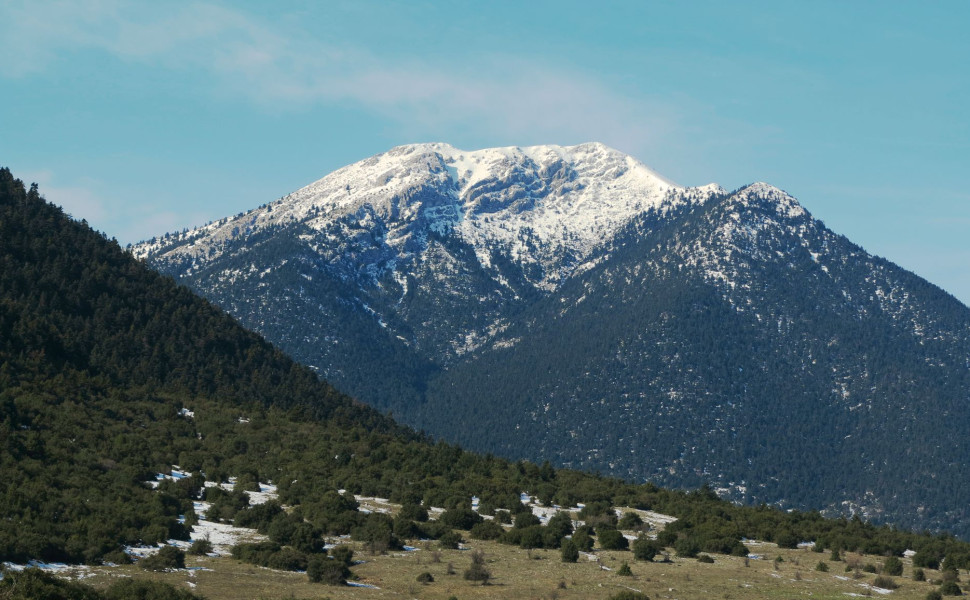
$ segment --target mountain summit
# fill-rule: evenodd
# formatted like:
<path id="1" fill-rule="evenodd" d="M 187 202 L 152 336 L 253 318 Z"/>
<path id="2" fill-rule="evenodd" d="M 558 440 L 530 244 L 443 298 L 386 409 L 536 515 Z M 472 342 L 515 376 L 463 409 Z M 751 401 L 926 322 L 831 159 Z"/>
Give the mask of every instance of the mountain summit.
<path id="1" fill-rule="evenodd" d="M 419 257 L 428 249 L 428 236 L 455 234 L 473 249 L 481 265 L 489 269 L 493 249 L 511 257 L 528 272 L 530 282 L 543 289 L 552 289 L 592 250 L 635 215 L 683 196 L 683 190 L 630 157 L 596 142 L 571 147 L 543 146 L 462 151 L 442 143 L 405 145 L 341 169 L 269 206 L 198 229 L 178 239 L 183 243 L 172 245 L 170 236 L 139 246 L 136 253 L 175 262 L 195 261 L 198 265 L 221 257 L 234 240 L 250 237 L 264 230 L 304 225 L 315 232 L 342 236 L 338 243 L 355 239 L 355 228 L 377 232 L 365 241 L 375 251 L 364 256 L 366 274 L 376 278 L 388 272 L 401 271 L 401 261 Z"/>
<path id="2" fill-rule="evenodd" d="M 669 182 L 633 158 L 599 144 L 462 151 L 442 143 L 403 146 L 344 168 L 278 201 L 182 234 L 170 234 L 137 246 L 134 253 L 200 292 L 343 389 L 405 422 L 468 447 L 684 487 L 712 483 L 722 495 L 742 501 L 855 513 L 914 527 L 943 527 L 970 535 L 970 512 L 956 499 L 970 490 L 970 414 L 970 310 L 938 288 L 830 231 L 786 192 L 761 182 L 730 192 L 715 185 L 686 189 Z M 938 443 L 943 428 L 958 433 Z"/>

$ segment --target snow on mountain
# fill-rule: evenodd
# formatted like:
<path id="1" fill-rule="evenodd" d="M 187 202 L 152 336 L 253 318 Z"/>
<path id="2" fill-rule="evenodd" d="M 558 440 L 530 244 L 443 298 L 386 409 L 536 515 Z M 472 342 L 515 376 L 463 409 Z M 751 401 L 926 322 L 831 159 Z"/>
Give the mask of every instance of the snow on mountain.
<path id="1" fill-rule="evenodd" d="M 426 250 L 428 234 L 456 233 L 473 247 L 480 263 L 489 269 L 494 250 L 499 249 L 517 263 L 542 267 L 531 283 L 545 290 L 551 289 L 595 248 L 634 216 L 645 211 L 686 202 L 702 202 L 721 189 L 716 186 L 682 188 L 665 179 L 631 157 L 596 142 L 567 147 L 550 145 L 521 148 L 513 147 L 466 151 L 439 142 L 401 146 L 341 169 L 277 201 L 232 218 L 223 219 L 183 234 L 165 237 L 135 247 L 136 255 L 143 258 L 151 255 L 157 260 L 191 261 L 194 267 L 220 257 L 231 242 L 240 241 L 268 228 L 305 224 L 317 235 L 303 235 L 304 243 L 325 254 L 362 228 L 379 232 L 372 241 L 397 256 L 380 253 L 380 260 L 364 269 L 374 275 Z"/>

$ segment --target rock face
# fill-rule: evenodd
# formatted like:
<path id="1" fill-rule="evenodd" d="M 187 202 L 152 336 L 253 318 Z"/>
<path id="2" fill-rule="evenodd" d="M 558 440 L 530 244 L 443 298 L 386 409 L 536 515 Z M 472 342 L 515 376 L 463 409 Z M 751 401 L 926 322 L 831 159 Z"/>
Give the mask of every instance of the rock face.
<path id="1" fill-rule="evenodd" d="M 133 248 L 137 255 L 211 299 L 342 389 L 413 425 L 471 448 L 686 486 L 710 483 L 733 499 L 864 514 L 912 527 L 944 527 L 970 534 L 967 510 L 957 499 L 969 490 L 970 310 L 941 290 L 825 228 L 785 192 L 760 182 L 729 193 L 715 185 L 689 189 L 670 183 L 631 157 L 598 144 L 462 151 L 441 143 L 399 147 L 343 169 L 264 207 L 181 234 L 166 235 Z"/>

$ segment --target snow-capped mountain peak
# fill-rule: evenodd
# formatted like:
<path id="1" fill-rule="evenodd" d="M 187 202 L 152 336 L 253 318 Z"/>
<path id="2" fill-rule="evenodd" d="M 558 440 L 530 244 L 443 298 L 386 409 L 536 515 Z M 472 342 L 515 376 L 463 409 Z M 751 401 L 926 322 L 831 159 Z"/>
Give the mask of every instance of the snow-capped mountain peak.
<path id="1" fill-rule="evenodd" d="M 796 199 L 783 190 L 764 182 L 756 182 L 741 188 L 737 193 L 735 197 L 737 201 L 759 201 L 773 203 L 779 215 L 787 217 L 793 217 L 806 216 L 807 212 Z"/>
<path id="2" fill-rule="evenodd" d="M 594 249 L 632 218 L 645 211 L 685 202 L 702 202 L 721 189 L 715 186 L 691 189 L 675 185 L 630 156 L 599 143 L 494 148 L 466 151 L 441 142 L 400 146 L 340 169 L 277 201 L 234 218 L 225 219 L 191 231 L 177 239 L 165 238 L 138 246 L 135 253 L 143 257 L 150 254 L 176 261 L 191 260 L 196 265 L 219 257 L 228 246 L 263 230 L 301 224 L 330 240 L 351 236 L 350 230 L 373 229 L 380 232 L 376 238 L 388 250 L 379 256 L 380 270 L 401 265 L 400 260 L 390 260 L 389 252 L 403 258 L 418 256 L 427 249 L 427 236 L 453 233 L 472 246 L 481 263 L 488 269 L 496 249 L 529 270 L 529 279 L 542 289 L 550 290 Z"/>

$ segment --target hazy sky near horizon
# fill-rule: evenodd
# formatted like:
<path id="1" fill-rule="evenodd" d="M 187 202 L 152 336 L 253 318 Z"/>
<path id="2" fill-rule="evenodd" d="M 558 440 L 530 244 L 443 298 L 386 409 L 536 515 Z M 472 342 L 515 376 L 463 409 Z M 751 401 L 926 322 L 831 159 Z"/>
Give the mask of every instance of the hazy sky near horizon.
<path id="1" fill-rule="evenodd" d="M 44 196 L 124 244 L 244 211 L 282 196 L 342 166 L 407 142 L 444 141 L 461 148 L 599 141 L 635 156 L 660 174 L 684 186 L 716 182 L 729 189 L 764 180 L 786 190 L 837 233 L 919 274 L 970 304 L 970 3 L 962 1 L 915 2 L 582 2 L 558 1 L 430 2 L 426 1 L 144 2 L 85 0 L 59 2 L 5 0 L 0 5 L 0 161 L 24 181 L 39 183 Z"/>

